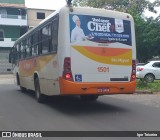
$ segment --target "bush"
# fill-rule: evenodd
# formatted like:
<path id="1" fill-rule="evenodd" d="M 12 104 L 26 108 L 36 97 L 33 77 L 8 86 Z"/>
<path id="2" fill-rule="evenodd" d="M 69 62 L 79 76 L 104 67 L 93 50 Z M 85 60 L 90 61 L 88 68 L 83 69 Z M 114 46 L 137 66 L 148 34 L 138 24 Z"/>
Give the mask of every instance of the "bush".
<path id="1" fill-rule="evenodd" d="M 160 91 L 160 80 L 155 80 L 155 81 L 151 83 L 147 83 L 146 81 L 142 80 L 137 80 L 137 90 L 148 90 L 154 92 Z"/>

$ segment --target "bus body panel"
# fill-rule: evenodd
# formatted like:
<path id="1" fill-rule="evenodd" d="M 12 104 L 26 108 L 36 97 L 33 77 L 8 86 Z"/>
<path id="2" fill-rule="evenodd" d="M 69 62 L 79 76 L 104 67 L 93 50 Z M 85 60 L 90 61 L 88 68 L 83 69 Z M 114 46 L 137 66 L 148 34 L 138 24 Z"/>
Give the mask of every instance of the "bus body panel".
<path id="1" fill-rule="evenodd" d="M 37 74 L 39 79 L 42 94 L 43 93 L 49 95 L 56 95 L 60 93 L 59 89 L 59 85 L 58 78 L 59 78 L 58 73 L 58 68 L 57 55 L 53 54 L 49 54 L 51 55 L 46 55 L 33 58 L 25 60 L 20 61 L 19 64 L 19 73 L 21 84 L 21 86 L 26 88 L 28 89 L 35 90 L 34 83 L 34 74 Z"/>
<path id="2" fill-rule="evenodd" d="M 122 82 L 126 81 L 126 82 L 130 81 L 131 74 L 132 68 L 131 61 L 132 63 L 132 58 L 128 59 L 123 59 L 125 62 L 125 60 L 130 61 L 130 64 L 128 65 L 123 65 L 124 62 L 123 61 L 121 65 L 109 64 L 109 61 L 107 65 L 107 61 L 111 58 L 100 56 L 100 60 L 104 61 L 104 64 L 103 62 L 99 62 L 99 60 L 94 60 L 96 56 L 97 55 L 93 56 L 93 60 L 92 58 L 89 58 L 82 54 L 78 52 L 73 49 L 71 49 L 72 73 L 75 81 L 79 82 L 78 77 L 81 77 L 81 82 L 114 82 L 113 78 L 119 78 L 123 79 Z M 129 55 L 133 55 L 131 53 L 131 50 L 129 50 Z M 103 51 L 104 48 L 99 48 Z M 122 60 L 121 57 L 120 59 Z M 105 61 L 106 58 L 106 63 Z M 81 47 L 83 47 L 82 45 Z M 93 48 L 94 50 L 94 47 Z M 115 60 L 115 57 L 114 58 Z"/>

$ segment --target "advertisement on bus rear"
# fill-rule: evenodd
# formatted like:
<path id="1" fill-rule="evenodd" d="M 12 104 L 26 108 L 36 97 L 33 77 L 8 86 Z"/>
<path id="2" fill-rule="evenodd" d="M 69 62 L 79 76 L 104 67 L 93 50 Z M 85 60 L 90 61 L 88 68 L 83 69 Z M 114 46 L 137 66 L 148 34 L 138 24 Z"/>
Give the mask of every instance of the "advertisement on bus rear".
<path id="1" fill-rule="evenodd" d="M 131 28 L 131 24 L 130 21 L 121 19 L 118 19 L 107 17 L 94 16 L 86 15 L 70 14 L 69 18 L 70 24 L 70 39 L 71 43 L 79 42 L 84 41 L 90 41 L 98 43 L 116 43 L 116 42 L 131 46 L 132 46 Z"/>

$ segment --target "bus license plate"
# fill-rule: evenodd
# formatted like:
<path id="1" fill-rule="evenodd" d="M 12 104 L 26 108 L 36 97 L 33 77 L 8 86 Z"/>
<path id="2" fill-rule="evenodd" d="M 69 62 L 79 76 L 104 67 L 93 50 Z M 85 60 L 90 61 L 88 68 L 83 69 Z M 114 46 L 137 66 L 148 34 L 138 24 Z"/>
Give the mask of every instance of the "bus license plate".
<path id="1" fill-rule="evenodd" d="M 109 92 L 109 88 L 99 88 L 97 89 L 98 93 L 102 93 Z"/>

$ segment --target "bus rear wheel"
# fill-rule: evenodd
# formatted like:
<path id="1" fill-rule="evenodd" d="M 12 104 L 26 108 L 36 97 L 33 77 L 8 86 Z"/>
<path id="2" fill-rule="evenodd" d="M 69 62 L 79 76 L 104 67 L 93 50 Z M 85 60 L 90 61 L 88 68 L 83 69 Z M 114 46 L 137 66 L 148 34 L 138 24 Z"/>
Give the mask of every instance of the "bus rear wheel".
<path id="1" fill-rule="evenodd" d="M 37 77 L 35 80 L 35 90 L 36 98 L 39 103 L 44 103 L 44 96 L 45 95 L 41 94 L 40 88 L 39 79 Z"/>
<path id="2" fill-rule="evenodd" d="M 27 89 L 21 86 L 20 85 L 20 89 L 22 93 L 27 91 Z"/>
<path id="3" fill-rule="evenodd" d="M 81 95 L 80 97 L 82 101 L 96 101 L 98 99 L 98 95 Z"/>

